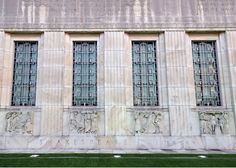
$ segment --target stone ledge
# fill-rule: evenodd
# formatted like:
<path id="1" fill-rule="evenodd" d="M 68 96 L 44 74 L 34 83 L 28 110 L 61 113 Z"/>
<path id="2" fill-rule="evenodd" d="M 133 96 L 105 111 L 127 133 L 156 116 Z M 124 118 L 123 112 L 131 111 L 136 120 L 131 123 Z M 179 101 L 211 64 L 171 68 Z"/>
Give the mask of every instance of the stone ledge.
<path id="1" fill-rule="evenodd" d="M 28 111 L 33 112 L 41 112 L 41 107 L 33 106 L 10 106 L 12 107 L 0 108 L 0 112 L 24 112 Z"/>
<path id="2" fill-rule="evenodd" d="M 52 152 L 85 151 L 94 151 L 96 150 L 102 153 L 106 151 L 137 151 L 135 152 L 144 151 L 156 151 L 163 150 L 169 152 L 173 150 L 185 150 L 189 151 L 210 150 L 217 152 L 218 151 L 225 150 L 232 151 L 232 150 L 236 151 L 236 136 L 203 136 L 205 137 L 198 136 L 180 137 L 156 136 L 158 137 L 144 135 L 139 137 L 131 136 L 79 136 L 49 137 L 43 136 L 39 137 L 33 136 L 0 136 L 0 142 L 1 146 L 0 151 L 8 151 L 15 150 L 24 152 L 31 151 L 31 152 L 38 151 Z"/>

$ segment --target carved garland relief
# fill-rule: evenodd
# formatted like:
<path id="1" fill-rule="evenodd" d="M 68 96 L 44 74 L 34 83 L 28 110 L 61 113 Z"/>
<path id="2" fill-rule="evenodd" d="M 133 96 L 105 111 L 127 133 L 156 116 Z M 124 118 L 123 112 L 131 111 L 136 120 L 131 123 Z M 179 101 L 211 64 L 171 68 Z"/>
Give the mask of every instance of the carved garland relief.
<path id="1" fill-rule="evenodd" d="M 33 130 L 33 117 L 32 113 L 28 112 L 25 113 L 21 112 L 10 112 L 6 114 L 6 132 L 11 133 L 28 134 L 32 134 Z"/>

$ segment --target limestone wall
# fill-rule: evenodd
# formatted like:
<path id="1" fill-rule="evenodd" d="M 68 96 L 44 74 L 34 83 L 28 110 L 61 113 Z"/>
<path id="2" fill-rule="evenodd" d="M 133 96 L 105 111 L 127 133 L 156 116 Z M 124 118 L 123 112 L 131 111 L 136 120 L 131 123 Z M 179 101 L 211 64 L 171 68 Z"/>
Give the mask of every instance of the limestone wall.
<path id="1" fill-rule="evenodd" d="M 131 29 L 135 28 L 150 29 L 182 28 L 186 28 L 190 29 L 196 27 L 201 28 L 205 28 L 209 27 L 215 29 L 215 28 L 236 27 L 236 10 L 235 12 L 236 4 L 235 0 L 171 0 L 92 0 L 88 1 L 84 0 L 49 0 L 0 0 L 0 28 L 11 29 L 21 29 L 25 28 L 42 29 L 60 29 L 64 28 L 71 29 L 83 29 L 85 30 L 89 28 L 96 29 Z"/>
<path id="2" fill-rule="evenodd" d="M 101 152 L 116 150 L 130 151 L 135 150 L 144 150 L 157 151 L 161 149 L 236 149 L 235 125 L 236 83 L 236 13 L 235 8 L 236 4 L 234 0 L 133 0 L 94 0 L 90 1 L 82 0 L 57 1 L 37 0 L 0 0 L 0 151 L 54 151 L 58 152 L 95 150 Z M 196 106 L 191 40 L 216 41 L 218 68 L 222 106 L 216 107 L 200 107 Z M 156 41 L 158 88 L 159 107 L 139 107 L 133 106 L 132 51 L 131 41 L 136 40 L 142 41 L 149 40 Z M 36 106 L 32 107 L 17 107 L 11 106 L 14 54 L 14 41 L 38 41 L 39 46 L 38 59 Z M 73 63 L 73 41 L 97 41 L 97 95 L 98 105 L 94 107 L 72 107 Z M 212 118 L 212 116 L 225 117 L 224 130 L 206 134 L 202 133 L 202 127 L 207 124 L 211 125 L 212 121 L 204 122 L 204 117 Z M 77 119 L 78 117 L 87 124 L 82 124 L 83 130 L 76 129 L 81 126 Z M 142 125 L 140 121 L 146 121 Z"/>

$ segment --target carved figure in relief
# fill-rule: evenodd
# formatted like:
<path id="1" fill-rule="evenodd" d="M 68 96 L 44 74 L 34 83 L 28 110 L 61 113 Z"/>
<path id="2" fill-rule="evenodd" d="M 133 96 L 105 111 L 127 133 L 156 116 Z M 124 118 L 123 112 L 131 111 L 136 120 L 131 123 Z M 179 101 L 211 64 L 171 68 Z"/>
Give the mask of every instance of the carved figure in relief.
<path id="1" fill-rule="evenodd" d="M 27 113 L 19 112 L 10 112 L 6 114 L 6 132 L 13 133 L 31 134 L 32 134 L 33 127 L 32 120 L 32 114 L 28 112 Z"/>
<path id="2" fill-rule="evenodd" d="M 211 130 L 212 134 L 215 134 L 215 132 L 217 125 L 217 119 L 215 115 L 216 114 L 212 114 L 211 121 L 210 119 L 211 126 Z"/>
<path id="3" fill-rule="evenodd" d="M 149 115 L 145 113 L 139 112 L 141 113 L 137 113 L 136 117 L 135 115 L 136 125 L 136 131 L 134 132 L 139 133 L 144 133 L 146 131 L 147 127 L 148 119 Z"/>
<path id="4" fill-rule="evenodd" d="M 25 126 L 25 132 L 28 134 L 32 134 L 33 127 L 32 120 L 32 115 L 31 117 L 30 113 L 27 113 L 25 118 L 23 118 L 23 123 L 25 123 L 24 128 Z"/>
<path id="5" fill-rule="evenodd" d="M 207 130 L 208 126 L 206 116 L 205 117 L 204 113 L 200 113 L 200 117 L 201 123 L 200 122 L 201 126 L 200 125 L 201 131 L 202 133 L 206 133 L 208 129 Z"/>
<path id="6" fill-rule="evenodd" d="M 229 113 L 223 112 L 200 112 L 199 119 L 200 117 L 200 130 L 202 134 L 225 134 L 227 132 L 228 120 L 227 118 L 228 114 Z"/>
<path id="7" fill-rule="evenodd" d="M 98 115 L 96 111 L 95 113 L 92 113 L 91 116 L 91 122 L 92 120 L 91 125 L 91 129 L 93 132 L 94 133 L 98 132 L 97 131 L 97 121 L 98 123 L 97 119 Z"/>
<path id="8" fill-rule="evenodd" d="M 73 112 L 71 117 L 70 124 L 70 125 L 72 129 L 77 131 L 78 132 L 83 132 L 84 130 L 84 126 L 82 125 L 84 125 L 83 121 L 83 117 L 81 113 L 77 112 Z"/>
<path id="9" fill-rule="evenodd" d="M 135 115 L 134 120 L 135 118 L 135 133 L 142 134 L 157 134 L 161 133 L 161 125 L 162 117 L 161 113 L 155 112 L 137 112 Z"/>
<path id="10" fill-rule="evenodd" d="M 91 133 L 96 133 L 97 131 L 97 113 L 95 112 L 85 112 L 75 111 L 77 112 L 72 112 L 70 122 L 70 128 L 72 132 L 75 132 L 80 134 Z"/>
<path id="11" fill-rule="evenodd" d="M 152 113 L 155 115 L 153 124 L 155 127 L 155 132 L 154 133 L 156 134 L 161 133 L 161 128 L 160 127 L 162 119 L 161 113 Z"/>
<path id="12" fill-rule="evenodd" d="M 227 122 L 228 118 L 227 119 L 228 115 L 227 113 L 221 113 L 220 117 L 219 118 L 219 123 L 218 121 L 220 129 L 220 130 L 223 134 L 224 130 L 225 130 L 229 129 L 226 127 L 228 126 Z"/>

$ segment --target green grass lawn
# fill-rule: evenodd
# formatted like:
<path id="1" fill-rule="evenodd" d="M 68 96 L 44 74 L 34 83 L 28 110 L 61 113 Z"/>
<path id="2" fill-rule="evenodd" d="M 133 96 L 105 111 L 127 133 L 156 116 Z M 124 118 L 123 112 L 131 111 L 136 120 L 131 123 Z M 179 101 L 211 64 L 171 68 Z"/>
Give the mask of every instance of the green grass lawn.
<path id="1" fill-rule="evenodd" d="M 39 154 L 39 156 L 35 158 L 30 157 L 31 154 L 0 154 L 0 167 L 6 167 L 4 166 L 13 167 L 236 167 L 236 154 L 182 154 L 118 154 L 122 157 L 118 158 L 114 158 L 114 154 Z M 207 158 L 200 158 L 199 155 L 203 155 Z"/>

